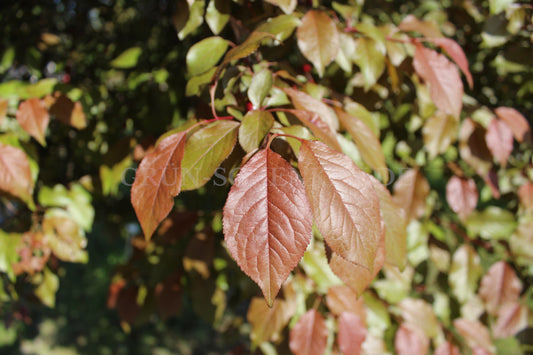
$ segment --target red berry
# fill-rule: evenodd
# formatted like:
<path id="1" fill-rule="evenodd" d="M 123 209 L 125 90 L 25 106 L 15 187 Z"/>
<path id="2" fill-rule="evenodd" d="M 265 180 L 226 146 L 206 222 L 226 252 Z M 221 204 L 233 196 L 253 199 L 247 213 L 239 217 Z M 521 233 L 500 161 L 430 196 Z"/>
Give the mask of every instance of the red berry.
<path id="1" fill-rule="evenodd" d="M 71 78 L 70 74 L 66 73 L 65 73 L 62 78 L 62 82 L 66 84 L 68 84 L 70 82 Z"/>
<path id="2" fill-rule="evenodd" d="M 311 72 L 312 68 L 313 67 L 309 64 L 304 64 L 302 68 L 305 73 L 307 73 Z"/>
<path id="3" fill-rule="evenodd" d="M 246 110 L 249 111 L 253 110 L 253 108 L 254 108 L 252 103 L 251 102 L 247 102 L 246 106 Z"/>

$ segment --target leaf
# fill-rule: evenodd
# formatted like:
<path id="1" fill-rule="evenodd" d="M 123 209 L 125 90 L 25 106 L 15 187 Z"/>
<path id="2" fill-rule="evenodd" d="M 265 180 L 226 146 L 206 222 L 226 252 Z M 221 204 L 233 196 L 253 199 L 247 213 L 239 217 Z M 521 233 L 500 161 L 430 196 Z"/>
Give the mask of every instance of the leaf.
<path id="1" fill-rule="evenodd" d="M 366 312 L 364 306 L 364 300 L 362 297 L 358 298 L 356 293 L 349 287 L 342 285 L 337 285 L 329 288 L 327 292 L 326 304 L 331 313 L 339 317 L 344 312 L 350 312 L 359 316 L 362 321 L 364 322 L 366 318 Z"/>
<path id="2" fill-rule="evenodd" d="M 250 101 L 255 109 L 261 108 L 265 99 L 270 91 L 272 84 L 273 77 L 271 71 L 265 68 L 258 72 L 253 75 L 247 94 Z"/>
<path id="3" fill-rule="evenodd" d="M 37 98 L 33 98 L 25 101 L 20 104 L 16 114 L 17 120 L 23 129 L 39 142 L 42 146 L 46 146 L 45 135 L 49 123 L 50 117 L 48 111 L 43 101 Z"/>
<path id="4" fill-rule="evenodd" d="M 518 301 L 518 299 L 522 290 L 522 284 L 515 272 L 505 261 L 499 261 L 494 264 L 491 267 L 483 277 L 480 284 L 479 295 L 486 305 L 487 312 L 492 315 L 496 315 L 504 305 Z"/>
<path id="5" fill-rule="evenodd" d="M 309 10 L 301 20 L 302 22 L 297 31 L 297 40 L 298 46 L 304 57 L 312 63 L 316 69 L 320 77 L 322 77 L 326 66 L 336 57 L 339 50 L 339 38 L 335 22 L 323 11 L 315 10 Z"/>
<path id="6" fill-rule="evenodd" d="M 405 210 L 407 221 L 410 221 L 421 217 L 425 214 L 426 204 L 426 200 L 430 190 L 430 186 L 426 179 L 418 169 L 410 169 L 400 176 L 394 186 L 393 201 L 399 206 Z"/>
<path id="7" fill-rule="evenodd" d="M 495 206 L 490 206 L 482 211 L 475 211 L 469 215 L 465 222 L 468 234 L 472 236 L 480 236 L 485 239 L 508 239 L 515 229 L 516 227 L 516 219 L 512 212 Z"/>
<path id="8" fill-rule="evenodd" d="M 131 190 L 131 201 L 146 238 L 150 239 L 157 226 L 170 212 L 174 204 L 174 197 L 179 195 L 182 178 L 182 170 L 180 166 L 184 152 L 186 136 L 186 132 L 179 132 L 163 139 L 159 144 L 154 151 L 147 155 L 142 161 L 136 172 L 136 177 Z"/>
<path id="9" fill-rule="evenodd" d="M 279 155 L 269 149 L 264 149 L 252 157 L 241 169 L 235 180 L 225 204 L 223 222 L 225 239 L 228 249 L 243 271 L 259 285 L 269 306 L 271 307 L 282 284 L 300 261 L 310 241 L 312 230 L 312 218 L 309 204 L 305 196 L 305 190 L 297 174 L 288 162 Z"/>
<path id="10" fill-rule="evenodd" d="M 187 69 L 190 75 L 194 76 L 202 74 L 208 71 L 215 66 L 225 53 L 229 44 L 226 40 L 218 36 L 212 36 L 204 39 L 194 44 L 187 53 L 186 59 Z M 213 3 L 216 0 L 212 0 Z"/>
<path id="11" fill-rule="evenodd" d="M 287 110 L 286 112 L 290 113 L 296 116 L 306 127 L 310 129 L 314 136 L 320 139 L 329 146 L 334 149 L 340 152 L 342 151 L 342 147 L 341 147 L 337 138 L 334 132 L 329 125 L 328 125 L 314 112 L 303 110 Z"/>
<path id="12" fill-rule="evenodd" d="M 379 200 L 373 187 L 372 180 L 354 164 L 352 160 L 345 155 L 330 148 L 323 143 L 316 141 L 304 141 L 300 149 L 298 164 L 299 170 L 302 175 L 316 225 L 330 247 L 343 258 L 350 262 L 355 263 L 372 272 L 375 258 L 382 237 L 381 220 L 379 209 Z"/>
<path id="13" fill-rule="evenodd" d="M 212 32 L 217 35 L 221 32 L 229 21 L 230 17 L 231 5 L 231 0 L 210 0 L 209 4 L 206 10 L 205 20 Z"/>
<path id="14" fill-rule="evenodd" d="M 51 308 L 55 306 L 56 297 L 56 293 L 59 288 L 59 279 L 57 275 L 52 272 L 46 267 L 43 271 L 41 279 L 39 283 L 34 292 L 43 304 Z"/>
<path id="15" fill-rule="evenodd" d="M 291 14 L 295 9 L 297 5 L 297 0 L 265 0 L 268 2 L 281 8 L 282 10 L 285 14 Z"/>
<path id="16" fill-rule="evenodd" d="M 518 195 L 520 202 L 525 208 L 529 210 L 533 210 L 533 182 L 529 181 L 520 186 L 519 190 L 518 191 Z"/>
<path id="17" fill-rule="evenodd" d="M 496 324 L 492 327 L 492 331 L 495 338 L 504 338 L 514 336 L 520 331 L 528 327 L 528 320 L 529 312 L 528 307 L 517 302 L 505 303 L 499 310 Z"/>
<path id="18" fill-rule="evenodd" d="M 0 144 L 0 190 L 4 191 L 20 199 L 28 204 L 33 204 L 32 193 L 33 195 L 33 182 L 30 168 L 30 164 L 25 152 L 18 148 L 8 145 L 4 145 Z"/>
<path id="19" fill-rule="evenodd" d="M 175 272 L 168 276 L 162 281 L 158 283 L 155 287 L 154 293 L 157 310 L 162 320 L 165 320 L 172 316 L 177 314 L 181 308 L 182 298 L 181 273 Z"/>
<path id="20" fill-rule="evenodd" d="M 127 69 L 135 67 L 142 52 L 142 47 L 132 47 L 121 53 L 121 54 L 111 61 L 110 65 L 115 68 L 122 69 Z"/>
<path id="21" fill-rule="evenodd" d="M 456 118 L 459 118 L 462 110 L 463 85 L 457 69 L 445 56 L 423 46 L 417 42 L 413 63 L 416 72 L 425 82 L 429 84 L 430 95 L 437 108 L 446 114 L 449 114 Z"/>
<path id="22" fill-rule="evenodd" d="M 399 29 L 406 32 L 411 31 L 417 32 L 421 33 L 424 37 L 433 38 L 439 38 L 444 37 L 438 27 L 437 23 L 433 21 L 423 21 L 419 20 L 413 15 L 408 15 L 404 17 L 399 25 Z"/>
<path id="23" fill-rule="evenodd" d="M 446 186 L 446 200 L 452 210 L 456 213 L 463 219 L 465 218 L 474 211 L 477 205 L 479 194 L 474 180 L 462 178 L 455 175 L 451 177 Z"/>
<path id="24" fill-rule="evenodd" d="M 246 57 L 254 52 L 258 49 L 261 42 L 265 39 L 274 37 L 272 34 L 263 32 L 254 31 L 250 35 L 244 42 L 228 51 L 224 57 L 223 64 L 227 64 L 232 61 Z"/>
<path id="25" fill-rule="evenodd" d="M 267 22 L 260 25 L 257 29 L 258 32 L 264 32 L 269 33 L 275 36 L 278 41 L 283 41 L 290 37 L 294 31 L 301 23 L 300 19 L 294 15 L 279 15 L 281 16 L 267 18 Z M 296 3 L 296 1 L 293 2 Z"/>
<path id="26" fill-rule="evenodd" d="M 284 88 L 283 91 L 290 97 L 293 104 L 295 108 L 299 110 L 303 110 L 313 112 L 319 115 L 322 120 L 335 132 L 339 129 L 339 122 L 332 109 L 327 105 L 321 101 L 301 91 L 296 90 L 289 88 Z"/>
<path id="27" fill-rule="evenodd" d="M 406 264 L 407 256 L 407 222 L 405 212 L 393 199 L 387 188 L 374 178 L 372 178 L 373 186 L 380 202 L 380 214 L 385 226 L 385 261 L 390 264 L 394 265 L 403 270 Z"/>
<path id="28" fill-rule="evenodd" d="M 335 111 L 339 119 L 342 124 L 350 134 L 355 142 L 360 153 L 365 162 L 382 176 L 384 183 L 386 184 L 389 178 L 388 169 L 385 162 L 385 157 L 381 147 L 381 143 L 368 126 L 364 122 L 340 109 L 336 107 Z"/>
<path id="29" fill-rule="evenodd" d="M 323 316 L 314 309 L 311 309 L 304 314 L 298 321 L 294 327 L 290 332 L 290 348 L 293 354 L 298 355 L 323 355 L 326 349 L 328 334 L 328 329 Z"/>
<path id="30" fill-rule="evenodd" d="M 439 111 L 425 122 L 422 132 L 424 143 L 429 153 L 431 159 L 435 158 L 438 154 L 442 154 L 446 152 L 449 146 L 457 140 L 458 132 L 458 120 L 452 116 L 443 113 Z"/>
<path id="31" fill-rule="evenodd" d="M 454 252 L 448 280 L 454 294 L 461 304 L 465 303 L 470 297 L 476 293 L 477 287 L 477 283 L 482 273 L 479 255 L 476 252 L 470 245 L 463 244 Z"/>
<path id="32" fill-rule="evenodd" d="M 42 229 L 45 236 L 47 245 L 51 248 L 52 252 L 61 260 L 69 262 L 84 263 L 88 262 L 88 255 L 85 249 L 87 245 L 87 241 L 83 232 L 79 225 L 73 220 L 65 210 L 55 208 L 51 208 L 46 211 L 42 224 Z"/>
<path id="33" fill-rule="evenodd" d="M 367 334 L 367 330 L 361 318 L 356 314 L 348 312 L 343 312 L 338 319 L 338 329 L 337 342 L 341 351 L 345 355 L 357 355 L 361 354 L 362 346 Z"/>
<path id="34" fill-rule="evenodd" d="M 439 325 L 432 307 L 423 300 L 419 299 L 407 298 L 400 302 L 399 307 L 401 311 L 401 315 L 404 320 L 403 326 L 404 325 L 412 329 L 416 329 L 430 338 L 434 338 L 438 336 L 439 332 Z"/>
<path id="35" fill-rule="evenodd" d="M 385 70 L 385 57 L 386 49 L 383 43 L 377 41 L 371 38 L 361 37 L 356 40 L 353 61 L 358 65 L 361 70 L 364 82 L 364 87 L 365 91 L 372 87 L 378 80 Z"/>
<path id="36" fill-rule="evenodd" d="M 82 129 L 86 128 L 87 124 L 86 117 L 80 102 L 74 102 L 67 96 L 61 93 L 56 92 L 53 99 L 53 103 L 50 108 L 50 114 L 54 116 L 62 123 L 68 125 L 77 129 Z"/>
<path id="37" fill-rule="evenodd" d="M 183 3 L 185 4 L 177 7 L 174 19 L 174 23 L 178 32 L 178 38 L 181 40 L 185 39 L 188 35 L 195 31 L 203 22 L 204 18 L 205 0 L 193 0 L 185 2 L 178 2 L 178 4 Z M 189 16 L 182 16 L 186 14 Z"/>
<path id="38" fill-rule="evenodd" d="M 360 264 L 351 262 L 341 256 L 335 252 L 332 252 L 330 262 L 330 266 L 333 272 L 349 287 L 359 296 L 361 296 L 363 292 L 370 284 L 380 271 L 385 261 L 385 256 L 384 239 L 382 239 L 376 254 L 373 265 L 371 269 Z"/>
<path id="39" fill-rule="evenodd" d="M 287 302 L 283 300 L 278 300 L 270 307 L 266 305 L 262 298 L 255 297 L 251 300 L 247 315 L 247 319 L 252 328 L 251 333 L 252 346 L 254 347 L 264 342 L 272 340 L 273 341 L 280 340 L 281 332 L 288 322 L 292 315 L 289 311 L 289 306 Z"/>
<path id="40" fill-rule="evenodd" d="M 274 118 L 270 112 L 265 111 L 251 110 L 244 117 L 239 128 L 239 143 L 248 154 L 259 147 L 265 136 L 271 129 L 274 123 Z"/>
<path id="41" fill-rule="evenodd" d="M 237 139 L 239 122 L 224 120 L 220 120 L 212 123 L 194 132 L 187 140 L 185 146 L 185 150 L 181 164 L 181 190 L 191 190 L 196 189 L 206 184 L 213 175 L 222 162 L 227 158 L 233 149 Z"/>
<path id="42" fill-rule="evenodd" d="M 443 343 L 435 350 L 434 355 L 461 355 L 459 348 L 448 341 L 447 341 Z"/>
<path id="43" fill-rule="evenodd" d="M 8 104 L 8 100 L 4 99 L 0 99 L 0 125 L 2 125 L 6 117 L 7 113 Z"/>
<path id="44" fill-rule="evenodd" d="M 471 119 L 468 118 L 463 121 L 460 131 L 459 138 L 459 150 L 462 159 L 475 169 L 478 174 L 485 178 L 488 174 L 492 164 L 492 156 L 487 146 L 485 137 L 486 131 L 482 126 Z"/>
<path id="45" fill-rule="evenodd" d="M 316 292 L 321 293 L 325 293 L 332 287 L 338 285 L 342 285 L 343 282 L 333 272 L 328 264 L 328 261 L 324 244 L 314 241 L 305 253 L 299 265 L 303 270 L 308 278 L 312 280 L 316 285 Z"/>
<path id="46" fill-rule="evenodd" d="M 500 119 L 505 123 L 512 132 L 516 140 L 520 143 L 531 139 L 531 129 L 529 124 L 527 120 L 520 112 L 513 108 L 507 107 L 499 107 L 495 109 L 495 112 Z"/>
<path id="47" fill-rule="evenodd" d="M 497 119 L 493 119 L 490 123 L 486 132 L 486 136 L 485 137 L 488 149 L 489 149 L 493 156 L 504 168 L 513 149 L 513 134 L 511 130 L 504 122 Z"/>
<path id="48" fill-rule="evenodd" d="M 429 353 L 429 339 L 424 333 L 417 329 L 413 329 L 406 326 L 407 325 L 402 324 L 396 333 L 395 342 L 395 350 L 398 355 L 425 355 Z"/>
<path id="49" fill-rule="evenodd" d="M 514 3 L 514 0 L 488 0 L 490 12 L 491 15 L 495 15 L 500 13 L 504 11 L 508 8 Z"/>
<path id="50" fill-rule="evenodd" d="M 448 38 L 433 38 L 431 39 L 426 39 L 426 40 L 435 44 L 444 49 L 448 55 L 458 66 L 466 77 L 470 88 L 473 89 L 473 79 L 468 66 L 468 61 L 464 52 L 460 45 L 452 39 Z"/>
<path id="51" fill-rule="evenodd" d="M 493 355 L 495 350 L 488 329 L 482 323 L 477 320 L 472 320 L 460 318 L 453 321 L 453 325 L 457 330 L 461 336 L 465 339 L 469 347 L 474 350 L 476 347 L 480 347 L 486 350 Z"/>
<path id="52" fill-rule="evenodd" d="M 15 273 L 13 269 L 13 264 L 17 262 L 19 258 L 19 255 L 17 251 L 21 242 L 21 237 L 19 234 L 11 233 L 7 233 L 0 229 L 0 272 L 7 274 L 7 275 L 11 281 L 15 281 Z"/>

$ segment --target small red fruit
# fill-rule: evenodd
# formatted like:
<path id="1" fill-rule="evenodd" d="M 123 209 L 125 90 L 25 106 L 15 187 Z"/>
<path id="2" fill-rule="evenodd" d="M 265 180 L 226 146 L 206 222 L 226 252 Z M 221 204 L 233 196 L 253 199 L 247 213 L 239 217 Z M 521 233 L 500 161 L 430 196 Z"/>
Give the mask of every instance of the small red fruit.
<path id="1" fill-rule="evenodd" d="M 302 68 L 305 73 L 307 73 L 311 72 L 312 68 L 312 66 L 311 65 L 307 63 L 308 64 L 304 64 Z"/>
<path id="2" fill-rule="evenodd" d="M 247 102 L 246 106 L 246 110 L 249 111 L 253 110 L 253 108 L 254 108 L 252 103 L 251 102 Z"/>

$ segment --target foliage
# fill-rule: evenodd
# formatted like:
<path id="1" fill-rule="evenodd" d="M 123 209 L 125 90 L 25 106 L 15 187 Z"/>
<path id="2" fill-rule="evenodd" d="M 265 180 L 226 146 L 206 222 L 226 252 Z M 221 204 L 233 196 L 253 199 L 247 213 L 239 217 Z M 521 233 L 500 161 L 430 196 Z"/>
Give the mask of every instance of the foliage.
<path id="1" fill-rule="evenodd" d="M 191 310 L 218 334 L 212 346 L 188 341 L 196 351 L 320 354 L 428 354 L 526 352 L 532 345 L 528 336 L 532 308 L 533 172 L 530 125 L 526 117 L 531 115 L 532 69 L 528 56 L 532 38 L 531 6 L 512 1 L 412 2 L 339 2 L 194 0 L 174 3 L 141 1 L 94 4 L 81 1 L 47 1 L 35 6 L 11 5 L 0 15 L 6 23 L 0 85 L 0 296 L 6 329 L 23 328 L 39 312 L 39 303 L 53 308 L 66 288 L 62 283 L 83 270 L 96 270 L 108 289 L 107 308 L 116 309 L 123 332 L 132 334 L 147 326 L 168 328 L 175 319 L 186 323 Z M 72 345 L 83 351 L 112 352 L 100 344 L 104 331 Z M 16 347 L 26 334 L 0 340 Z M 172 351 L 193 352 L 173 342 L 164 344 Z M 22 27 L 8 19 L 22 19 Z M 73 263 L 88 263 L 83 269 Z"/>

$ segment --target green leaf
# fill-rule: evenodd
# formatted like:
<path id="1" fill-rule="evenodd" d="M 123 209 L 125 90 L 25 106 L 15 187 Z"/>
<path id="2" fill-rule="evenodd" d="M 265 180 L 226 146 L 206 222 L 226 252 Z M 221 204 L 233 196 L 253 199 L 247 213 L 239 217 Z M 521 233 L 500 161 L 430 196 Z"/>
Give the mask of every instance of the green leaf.
<path id="1" fill-rule="evenodd" d="M 364 82 L 364 89 L 366 91 L 376 83 L 379 78 L 383 73 L 385 69 L 385 49 L 384 44 L 377 41 L 371 38 L 365 38 L 363 37 L 356 40 L 355 43 L 354 62 L 360 67 Z"/>
<path id="2" fill-rule="evenodd" d="M 131 47 L 123 52 L 118 56 L 110 62 L 111 67 L 121 69 L 127 69 L 135 67 L 142 52 L 142 47 Z"/>
<path id="3" fill-rule="evenodd" d="M 196 0 L 190 5 L 189 10 L 189 16 L 186 23 L 182 29 L 178 33 L 178 37 L 181 41 L 185 38 L 200 26 L 203 22 L 204 18 L 205 0 Z"/>
<path id="4" fill-rule="evenodd" d="M 248 153 L 259 147 L 260 144 L 265 136 L 270 130 L 274 123 L 274 118 L 270 112 L 253 110 L 248 112 L 244 117 L 239 128 L 239 142 L 243 149 Z"/>
<path id="5" fill-rule="evenodd" d="M 450 145 L 457 140 L 459 128 L 458 127 L 458 120 L 452 116 L 441 112 L 438 112 L 425 123 L 422 131 L 423 135 L 424 144 L 428 151 L 431 159 L 435 158 L 439 154 L 445 153 Z"/>
<path id="6" fill-rule="evenodd" d="M 121 161 L 113 166 L 101 165 L 99 170 L 100 178 L 102 185 L 102 192 L 104 196 L 113 196 L 117 194 L 119 187 L 123 180 L 126 171 L 132 164 L 132 159 L 130 155 L 128 155 Z"/>
<path id="7" fill-rule="evenodd" d="M 220 33 L 224 28 L 228 22 L 230 18 L 231 4 L 231 0 L 210 0 L 209 4 L 206 10 L 205 20 L 212 32 L 216 35 Z"/>
<path id="8" fill-rule="evenodd" d="M 481 276 L 483 271 L 480 262 L 480 257 L 470 245 L 463 244 L 454 253 L 451 267 L 449 275 L 449 283 L 452 289 L 452 293 L 454 294 L 461 304 L 467 302 L 471 296 L 475 294 L 478 287 L 478 281 Z"/>
<path id="9" fill-rule="evenodd" d="M 57 275 L 52 272 L 46 267 L 43 271 L 42 277 L 37 288 L 35 290 L 35 294 L 41 301 L 45 305 L 51 308 L 55 306 L 56 297 L 56 293 L 59 288 L 59 279 Z"/>
<path id="10" fill-rule="evenodd" d="M 18 262 L 19 256 L 17 250 L 21 240 L 21 236 L 19 234 L 11 233 L 7 233 L 0 229 L 0 272 L 3 272 L 7 274 L 11 281 L 15 281 L 15 275 L 13 269 L 12 264 Z"/>
<path id="11" fill-rule="evenodd" d="M 268 38 L 272 38 L 274 36 L 269 33 L 254 31 L 250 35 L 243 43 L 233 48 L 229 51 L 226 54 L 223 61 L 223 64 L 227 64 L 232 61 L 243 58 L 251 54 L 256 51 L 263 40 Z"/>
<path id="12" fill-rule="evenodd" d="M 297 0 L 265 0 L 268 2 L 281 8 L 283 12 L 287 14 L 291 14 L 293 12 L 297 5 Z"/>
<path id="13" fill-rule="evenodd" d="M 482 211 L 475 211 L 469 215 L 465 222 L 467 229 L 469 235 L 473 237 L 480 236 L 485 239 L 508 239 L 515 230 L 517 225 L 515 218 L 512 212 L 497 207 L 491 206 Z"/>
<path id="14" fill-rule="evenodd" d="M 186 86 L 185 94 L 187 97 L 194 96 L 198 96 L 206 85 L 210 83 L 214 75 L 218 68 L 214 67 L 206 72 L 200 75 L 192 77 L 187 83 Z"/>
<path id="15" fill-rule="evenodd" d="M 215 172 L 220 165 L 229 155 L 233 149 L 237 139 L 239 122 L 224 120 L 220 120 L 198 130 L 189 137 L 185 146 L 185 151 L 181 166 L 182 172 L 182 177 L 181 190 L 193 190 L 205 185 Z"/>
<path id="16" fill-rule="evenodd" d="M 343 283 L 338 276 L 334 274 L 327 262 L 323 244 L 322 243 L 312 242 L 314 243 L 305 253 L 300 263 L 307 276 L 313 280 L 316 284 L 317 292 L 321 293 L 325 293 L 333 286 L 338 285 L 342 285 Z"/>
<path id="17" fill-rule="evenodd" d="M 189 74 L 194 76 L 202 74 L 208 71 L 215 66 L 225 53 L 229 43 L 224 39 L 218 36 L 214 36 L 202 40 L 193 45 L 189 50 L 186 57 L 186 62 Z"/>
<path id="18" fill-rule="evenodd" d="M 265 99 L 269 93 L 272 86 L 272 81 L 273 79 L 271 71 L 265 68 L 254 74 L 251 81 L 250 86 L 247 93 L 250 101 L 253 105 L 254 109 L 258 109 L 262 107 Z"/>
<path id="19" fill-rule="evenodd" d="M 492 15 L 496 15 L 502 12 L 508 8 L 508 7 L 516 1 L 512 0 L 489 0 L 489 4 L 490 14 Z"/>
<path id="20" fill-rule="evenodd" d="M 262 32 L 269 33 L 275 36 L 278 41 L 283 41 L 290 37 L 294 31 L 301 23 L 300 19 L 294 15 L 282 15 L 272 18 L 270 18 L 264 23 L 260 25 L 257 29 L 258 32 Z"/>

